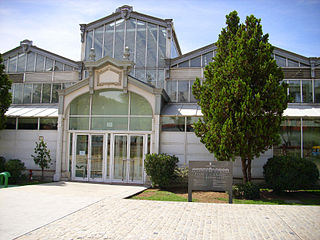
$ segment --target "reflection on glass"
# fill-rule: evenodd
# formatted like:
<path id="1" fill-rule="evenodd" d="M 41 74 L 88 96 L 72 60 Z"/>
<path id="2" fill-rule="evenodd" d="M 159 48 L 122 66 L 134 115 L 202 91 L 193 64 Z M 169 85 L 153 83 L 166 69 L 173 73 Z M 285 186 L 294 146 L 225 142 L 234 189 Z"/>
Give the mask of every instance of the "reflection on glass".
<path id="1" fill-rule="evenodd" d="M 133 131 L 152 131 L 152 117 L 130 117 L 130 130 Z"/>
<path id="2" fill-rule="evenodd" d="M 35 53 L 33 52 L 29 52 L 27 55 L 27 62 L 26 71 L 30 72 L 34 71 L 35 63 Z"/>
<path id="3" fill-rule="evenodd" d="M 160 27 L 159 34 L 159 44 L 158 61 L 158 66 L 160 67 L 164 67 L 165 65 L 166 47 L 166 29 L 164 27 Z"/>
<path id="4" fill-rule="evenodd" d="M 40 118 L 40 130 L 57 130 L 58 121 L 57 118 Z"/>
<path id="5" fill-rule="evenodd" d="M 89 128 L 89 118 L 87 117 L 70 117 L 69 120 L 69 130 L 88 130 Z"/>
<path id="6" fill-rule="evenodd" d="M 124 21 L 125 20 L 121 19 L 117 21 L 116 20 L 115 41 L 115 51 L 114 55 L 116 59 L 121 60 L 122 60 L 123 56 L 124 46 L 124 28 L 125 26 Z"/>
<path id="7" fill-rule="evenodd" d="M 10 118 L 8 117 L 6 121 L 6 124 L 5 129 L 16 129 L 16 118 Z"/>
<path id="8" fill-rule="evenodd" d="M 156 25 L 149 23 L 148 22 L 147 29 L 147 34 L 148 32 L 147 39 L 147 67 L 154 67 L 156 66 L 157 56 L 157 34 L 158 30 L 157 25 Z"/>
<path id="9" fill-rule="evenodd" d="M 143 167 L 143 136 L 130 136 L 130 171 L 129 176 L 130 176 L 129 180 L 132 181 L 142 181 Z"/>
<path id="10" fill-rule="evenodd" d="M 211 52 L 207 53 L 203 55 L 202 56 L 202 67 L 204 67 L 210 63 L 208 62 L 212 62 L 213 54 L 212 50 Z"/>
<path id="11" fill-rule="evenodd" d="M 143 97 L 137 94 L 131 92 L 130 94 L 131 100 L 131 107 L 130 111 L 131 115 L 152 115 L 152 109 L 148 101 Z"/>
<path id="12" fill-rule="evenodd" d="M 306 103 L 312 103 L 313 99 L 312 98 L 312 81 L 310 80 L 303 80 L 302 83 L 302 90 L 303 102 Z"/>
<path id="13" fill-rule="evenodd" d="M 103 154 L 103 135 L 92 135 L 91 138 L 91 165 L 90 178 L 102 178 Z"/>
<path id="14" fill-rule="evenodd" d="M 50 102 L 54 103 L 58 103 L 59 99 L 58 98 L 58 92 L 56 91 L 61 89 L 61 84 L 53 84 L 52 89 L 52 101 Z"/>
<path id="15" fill-rule="evenodd" d="M 55 61 L 54 71 L 63 71 L 63 64 L 61 62 Z"/>
<path id="16" fill-rule="evenodd" d="M 36 69 L 34 69 L 38 72 L 42 72 L 44 70 L 45 64 L 44 66 L 45 57 L 41 55 L 37 54 L 36 61 Z"/>
<path id="17" fill-rule="evenodd" d="M 288 60 L 288 67 L 299 67 L 299 62 L 289 59 Z"/>
<path id="18" fill-rule="evenodd" d="M 189 132 L 194 132 L 194 123 L 198 121 L 200 117 L 187 117 L 187 124 L 186 128 L 187 127 L 186 131 Z"/>
<path id="19" fill-rule="evenodd" d="M 92 109 L 92 115 L 128 115 L 129 99 L 128 94 L 120 91 L 96 91 L 93 96 Z"/>
<path id="20" fill-rule="evenodd" d="M 40 103 L 41 95 L 41 84 L 33 84 L 33 91 L 32 95 L 33 93 L 32 102 L 35 103 Z"/>
<path id="21" fill-rule="evenodd" d="M 91 129 L 94 130 L 128 130 L 128 117 L 126 116 L 124 117 L 92 117 L 92 121 Z"/>
<path id="22" fill-rule="evenodd" d="M 201 60 L 200 56 L 195 58 L 194 58 L 190 60 L 190 67 L 201 67 Z"/>
<path id="23" fill-rule="evenodd" d="M 301 121 L 297 119 L 286 119 L 281 125 L 280 136 L 281 142 L 279 146 L 274 146 L 274 154 L 275 156 L 284 155 L 301 156 Z"/>
<path id="24" fill-rule="evenodd" d="M 102 47 L 103 41 L 103 26 L 100 27 L 95 29 L 94 32 L 94 47 L 96 58 L 96 60 L 100 59 L 102 56 L 102 49 L 103 45 Z"/>
<path id="25" fill-rule="evenodd" d="M 53 71 L 53 60 L 47 57 L 46 58 L 45 71 Z"/>
<path id="26" fill-rule="evenodd" d="M 38 129 L 38 118 L 18 118 L 18 129 L 34 130 Z"/>
<path id="27" fill-rule="evenodd" d="M 31 102 L 32 88 L 32 84 L 24 84 L 24 88 L 23 101 L 24 104 L 30 104 Z"/>
<path id="28" fill-rule="evenodd" d="M 90 103 L 89 94 L 87 93 L 78 97 L 71 102 L 70 107 L 70 115 L 89 115 L 89 105 Z"/>
<path id="29" fill-rule="evenodd" d="M 69 140 L 70 138 L 69 142 L 70 140 L 69 145 L 69 172 L 71 171 L 72 161 L 73 144 L 73 133 L 70 133 L 69 137 L 70 136 Z"/>
<path id="30" fill-rule="evenodd" d="M 135 39 L 136 21 L 138 20 L 134 19 L 130 19 L 126 21 L 126 41 L 125 46 L 129 47 L 130 53 L 129 60 L 134 61 L 135 47 Z"/>
<path id="31" fill-rule="evenodd" d="M 77 139 L 76 156 L 75 176 L 78 177 L 86 178 L 87 176 L 88 155 L 88 135 L 77 135 Z"/>
<path id="32" fill-rule="evenodd" d="M 23 84 L 15 84 L 14 87 L 13 92 L 14 96 L 13 103 L 16 104 L 21 104 L 23 101 Z"/>
<path id="33" fill-rule="evenodd" d="M 320 103 L 320 80 L 314 80 L 314 95 L 315 103 Z"/>
<path id="34" fill-rule="evenodd" d="M 188 67 L 189 67 L 189 60 L 185 61 L 181 63 L 179 63 L 179 68 Z"/>
<path id="35" fill-rule="evenodd" d="M 50 103 L 51 88 L 51 84 L 43 84 L 42 95 L 42 103 Z"/>
<path id="36" fill-rule="evenodd" d="M 190 81 L 190 102 L 197 102 L 197 100 L 194 96 L 192 92 L 192 87 L 195 81 L 193 80 L 194 81 Z"/>
<path id="37" fill-rule="evenodd" d="M 110 134 L 107 134 L 107 151 L 106 149 L 107 157 L 107 161 L 106 165 L 107 163 L 106 170 L 106 176 L 109 177 L 110 175 L 110 140 L 111 142 L 110 138 Z"/>
<path id="38" fill-rule="evenodd" d="M 289 95 L 292 99 L 293 103 L 300 103 L 301 101 L 300 83 L 300 80 L 290 80 L 289 83 Z"/>
<path id="39" fill-rule="evenodd" d="M 145 59 L 146 41 L 146 23 L 141 21 L 137 21 L 137 27 L 136 46 L 136 55 L 137 53 L 136 60 L 136 67 L 144 67 L 145 65 Z M 140 79 L 139 77 L 138 79 Z"/>
<path id="40" fill-rule="evenodd" d="M 90 51 L 92 47 L 93 35 L 93 31 L 88 31 L 90 32 L 86 32 L 86 42 L 85 59 L 88 60 L 89 60 Z"/>
<path id="41" fill-rule="evenodd" d="M 18 59 L 17 72 L 24 72 L 25 70 L 25 68 L 26 54 L 24 53 L 20 54 L 19 53 Z"/>
<path id="42" fill-rule="evenodd" d="M 17 62 L 17 60 L 18 56 L 16 55 L 17 56 L 11 57 L 9 59 L 9 63 L 8 72 L 13 73 L 11 72 L 16 72 Z"/>
<path id="43" fill-rule="evenodd" d="M 117 135 L 115 135 L 114 146 L 114 179 L 117 179 L 126 180 L 127 176 L 126 171 L 127 173 L 127 136 Z"/>
<path id="44" fill-rule="evenodd" d="M 114 22 L 105 25 L 104 48 L 104 56 L 108 56 L 113 57 L 113 45 L 114 27 Z"/>
<path id="45" fill-rule="evenodd" d="M 178 81 L 178 102 L 188 102 L 189 88 L 189 81 Z"/>
<path id="46" fill-rule="evenodd" d="M 161 127 L 162 131 L 173 131 L 184 132 L 185 130 L 185 117 L 161 117 Z"/>
<path id="47" fill-rule="evenodd" d="M 170 98 L 171 102 L 176 102 L 177 100 L 177 81 L 175 80 L 171 81 L 167 81 L 167 93 Z"/>
<path id="48" fill-rule="evenodd" d="M 275 59 L 278 66 L 281 67 L 286 67 L 286 58 L 282 57 L 278 55 L 275 55 Z"/>

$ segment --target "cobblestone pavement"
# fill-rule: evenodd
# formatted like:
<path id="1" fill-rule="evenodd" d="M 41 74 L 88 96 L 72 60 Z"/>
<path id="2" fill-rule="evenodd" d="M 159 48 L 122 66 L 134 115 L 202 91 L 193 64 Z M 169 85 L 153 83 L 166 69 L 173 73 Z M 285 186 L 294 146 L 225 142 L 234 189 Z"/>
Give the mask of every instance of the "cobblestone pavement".
<path id="1" fill-rule="evenodd" d="M 191 203 L 183 202 L 164 202 L 122 199 L 118 200 L 112 199 L 104 199 L 98 202 L 56 221 L 22 236 L 17 239 L 64 239 L 68 240 L 83 239 L 131 239 L 146 239 L 185 240 L 233 239 L 281 239 L 285 240 L 296 239 L 320 239 L 320 207 L 314 206 L 288 206 L 221 204 Z"/>

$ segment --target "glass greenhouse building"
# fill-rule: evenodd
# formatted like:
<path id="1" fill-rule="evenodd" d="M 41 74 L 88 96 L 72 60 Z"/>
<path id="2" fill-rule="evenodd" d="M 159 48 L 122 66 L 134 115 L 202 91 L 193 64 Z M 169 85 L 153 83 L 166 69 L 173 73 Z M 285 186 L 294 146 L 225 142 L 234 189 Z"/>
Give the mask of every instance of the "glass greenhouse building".
<path id="1" fill-rule="evenodd" d="M 0 156 L 19 159 L 36 174 L 40 174 L 40 170 L 34 163 L 31 157 L 36 142 L 43 138 L 51 151 L 53 163 L 46 175 L 56 181 L 64 180 L 144 184 L 146 180 L 144 165 L 145 153 L 165 153 L 177 155 L 180 166 L 188 166 L 189 160 L 215 160 L 214 154 L 209 153 L 193 132 L 193 123 L 203 116 L 191 91 L 192 85 L 196 77 L 203 79 L 203 69 L 215 57 L 216 47 L 214 43 L 185 54 L 181 52 L 172 19 L 161 19 L 136 12 L 129 6 L 121 6 L 113 14 L 88 24 L 80 24 L 81 38 L 81 61 L 74 61 L 37 47 L 29 40 L 22 41 L 19 46 L 3 54 L 6 71 L 13 81 L 12 92 L 13 102 L 6 113 L 8 120 L 6 129 L 0 132 Z M 282 124 L 281 137 L 281 144 L 269 150 L 252 163 L 252 174 L 254 178 L 263 178 L 262 167 L 271 156 L 287 153 L 312 159 L 320 166 L 320 58 L 308 58 L 276 47 L 273 55 L 278 65 L 284 70 L 285 80 L 289 85 L 288 93 L 294 100 L 284 112 L 286 119 Z M 242 178 L 241 163 L 238 158 L 234 163 L 234 178 Z"/>

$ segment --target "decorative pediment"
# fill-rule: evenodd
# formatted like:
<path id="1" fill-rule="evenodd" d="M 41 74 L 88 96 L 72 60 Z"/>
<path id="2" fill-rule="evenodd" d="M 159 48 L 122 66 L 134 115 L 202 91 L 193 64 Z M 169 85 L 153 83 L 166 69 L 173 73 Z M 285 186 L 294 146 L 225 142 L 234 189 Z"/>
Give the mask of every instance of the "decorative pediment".
<path id="1" fill-rule="evenodd" d="M 113 65 L 108 65 L 100 69 L 96 70 L 97 84 L 97 86 L 110 85 L 121 85 L 122 75 L 122 71 L 117 68 L 112 66 Z"/>

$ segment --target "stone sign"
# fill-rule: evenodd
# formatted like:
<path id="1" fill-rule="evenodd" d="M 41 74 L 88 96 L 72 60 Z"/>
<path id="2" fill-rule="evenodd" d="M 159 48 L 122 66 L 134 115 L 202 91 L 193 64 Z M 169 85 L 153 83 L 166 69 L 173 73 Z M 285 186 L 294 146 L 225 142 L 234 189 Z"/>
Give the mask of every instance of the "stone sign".
<path id="1" fill-rule="evenodd" d="M 232 193 L 233 171 L 233 162 L 225 161 L 189 161 L 188 189 L 188 201 L 191 202 L 192 200 L 192 190 L 205 190 L 220 191 L 224 191 L 228 192 L 229 196 L 229 203 L 232 203 Z"/>

